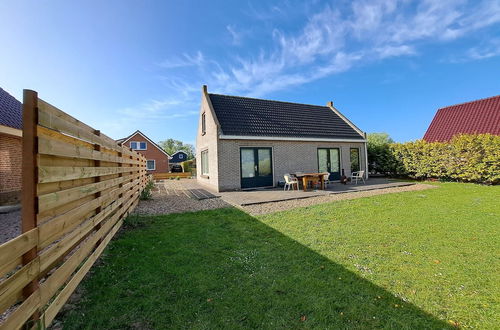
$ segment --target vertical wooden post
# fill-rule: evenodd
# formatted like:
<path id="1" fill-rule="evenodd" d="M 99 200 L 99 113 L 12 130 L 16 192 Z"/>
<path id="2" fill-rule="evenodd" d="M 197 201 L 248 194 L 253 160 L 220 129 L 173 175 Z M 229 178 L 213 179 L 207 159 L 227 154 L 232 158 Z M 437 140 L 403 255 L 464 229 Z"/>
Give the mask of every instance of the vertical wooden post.
<path id="1" fill-rule="evenodd" d="M 37 227 L 37 216 L 38 210 L 37 189 L 38 172 L 37 163 L 38 144 L 37 137 L 38 111 L 38 97 L 37 92 L 30 90 L 23 90 L 23 125 L 22 148 L 22 209 L 21 213 L 22 219 L 22 232 L 24 233 Z M 26 286 L 23 290 L 23 295 L 25 299 L 38 289 L 38 279 L 35 279 Z M 37 257 L 37 245 L 34 248 L 28 251 L 23 255 L 22 260 L 23 265 L 26 265 Z M 33 318 L 38 319 L 40 313 L 36 312 Z"/>

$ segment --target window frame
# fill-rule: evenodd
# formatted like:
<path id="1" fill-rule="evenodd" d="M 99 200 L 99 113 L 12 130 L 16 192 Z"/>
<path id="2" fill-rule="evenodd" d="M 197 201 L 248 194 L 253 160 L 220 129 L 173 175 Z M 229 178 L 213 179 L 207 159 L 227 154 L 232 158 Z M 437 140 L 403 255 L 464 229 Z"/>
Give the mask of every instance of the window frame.
<path id="1" fill-rule="evenodd" d="M 206 114 L 204 111 L 201 116 L 202 135 L 205 135 L 206 133 Z"/>
<path id="2" fill-rule="evenodd" d="M 361 148 L 357 147 L 350 147 L 349 151 L 349 155 L 350 167 L 351 173 L 353 172 L 357 172 L 361 171 Z M 352 156 L 352 150 L 357 150 L 357 155 L 358 169 L 355 171 L 353 171 Z"/>
<path id="3" fill-rule="evenodd" d="M 146 163 L 146 170 L 151 171 L 157 170 L 156 169 L 156 160 L 154 159 L 149 159 L 151 160 L 147 160 Z M 153 167 L 152 169 L 148 168 L 148 162 L 152 162 L 151 161 L 153 162 Z"/>
<path id="4" fill-rule="evenodd" d="M 130 141 L 129 145 L 132 150 L 147 150 L 147 142 L 145 141 Z M 146 148 L 141 148 L 141 143 L 144 143 L 145 147 Z M 132 145 L 134 143 L 136 144 L 136 148 L 133 148 Z"/>
<path id="5" fill-rule="evenodd" d="M 209 174 L 209 156 L 208 149 L 201 151 L 200 157 L 201 159 L 201 175 L 204 176 L 208 176 Z M 205 158 L 205 162 L 204 161 Z M 204 163 L 206 162 L 206 164 Z M 206 165 L 206 169 L 205 166 Z"/>

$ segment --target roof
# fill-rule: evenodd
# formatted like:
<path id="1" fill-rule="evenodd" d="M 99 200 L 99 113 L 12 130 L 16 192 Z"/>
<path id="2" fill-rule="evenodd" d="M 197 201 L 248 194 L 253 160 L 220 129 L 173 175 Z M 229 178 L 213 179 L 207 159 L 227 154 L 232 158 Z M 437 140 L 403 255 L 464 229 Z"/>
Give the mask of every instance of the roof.
<path id="1" fill-rule="evenodd" d="M 134 135 L 139 134 L 149 142 L 163 153 L 168 157 L 170 157 L 170 155 L 166 152 L 157 144 L 150 139 L 144 134 L 141 131 L 137 130 L 135 132 L 128 136 L 127 137 L 116 140 L 115 141 L 120 145 L 122 145 L 131 139 Z M 136 150 L 139 151 L 141 150 Z"/>
<path id="2" fill-rule="evenodd" d="M 296 138 L 343 139 L 364 139 L 359 130 L 347 120 L 335 109 L 325 106 L 311 105 L 234 96 L 214 94 L 210 93 L 209 97 L 223 134 L 233 136 L 250 136 Z"/>
<path id="3" fill-rule="evenodd" d="M 22 129 L 22 103 L 15 98 L 7 92 L 0 87 L 0 125 L 8 126 L 17 129 Z"/>
<path id="4" fill-rule="evenodd" d="M 500 95 L 496 96 L 465 103 L 450 106 L 439 109 L 426 132 L 423 139 L 428 142 L 434 142 L 438 141 L 443 142 L 449 141 L 454 135 L 461 134 L 479 134 L 488 133 L 496 135 L 500 135 Z"/>

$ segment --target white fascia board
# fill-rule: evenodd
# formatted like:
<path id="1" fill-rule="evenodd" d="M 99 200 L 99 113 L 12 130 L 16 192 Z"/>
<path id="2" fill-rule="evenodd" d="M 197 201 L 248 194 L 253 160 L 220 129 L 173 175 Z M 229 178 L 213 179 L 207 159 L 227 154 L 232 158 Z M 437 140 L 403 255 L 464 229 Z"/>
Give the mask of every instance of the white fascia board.
<path id="1" fill-rule="evenodd" d="M 258 136 L 247 136 L 227 135 L 223 135 L 219 135 L 219 139 L 226 140 L 259 140 L 282 141 L 296 141 L 319 142 L 357 142 L 362 143 L 367 141 L 364 139 L 344 139 L 338 138 L 340 139 L 324 138 L 312 138 L 290 137 L 280 137 Z"/>

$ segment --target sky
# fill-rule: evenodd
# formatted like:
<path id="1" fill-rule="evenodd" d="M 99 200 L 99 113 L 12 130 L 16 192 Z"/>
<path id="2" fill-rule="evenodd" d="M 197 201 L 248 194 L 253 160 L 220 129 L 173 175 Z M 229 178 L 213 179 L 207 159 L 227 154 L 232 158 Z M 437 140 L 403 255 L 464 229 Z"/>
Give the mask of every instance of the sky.
<path id="1" fill-rule="evenodd" d="M 113 138 L 124 137 L 139 129 L 156 142 L 171 138 L 195 144 L 202 85 L 207 84 L 209 92 L 321 105 L 333 100 L 336 107 L 362 130 L 368 132 L 387 132 L 395 140 L 401 142 L 422 138 L 437 108 L 500 94 L 500 0 L 476 1 L 449 0 L 431 1 L 390 0 L 316 1 L 285 0 L 269 1 L 193 1 L 109 0 L 105 1 L 29 0 L 0 0 L 0 86 L 22 101 L 22 89 L 35 89 L 41 98 Z"/>

